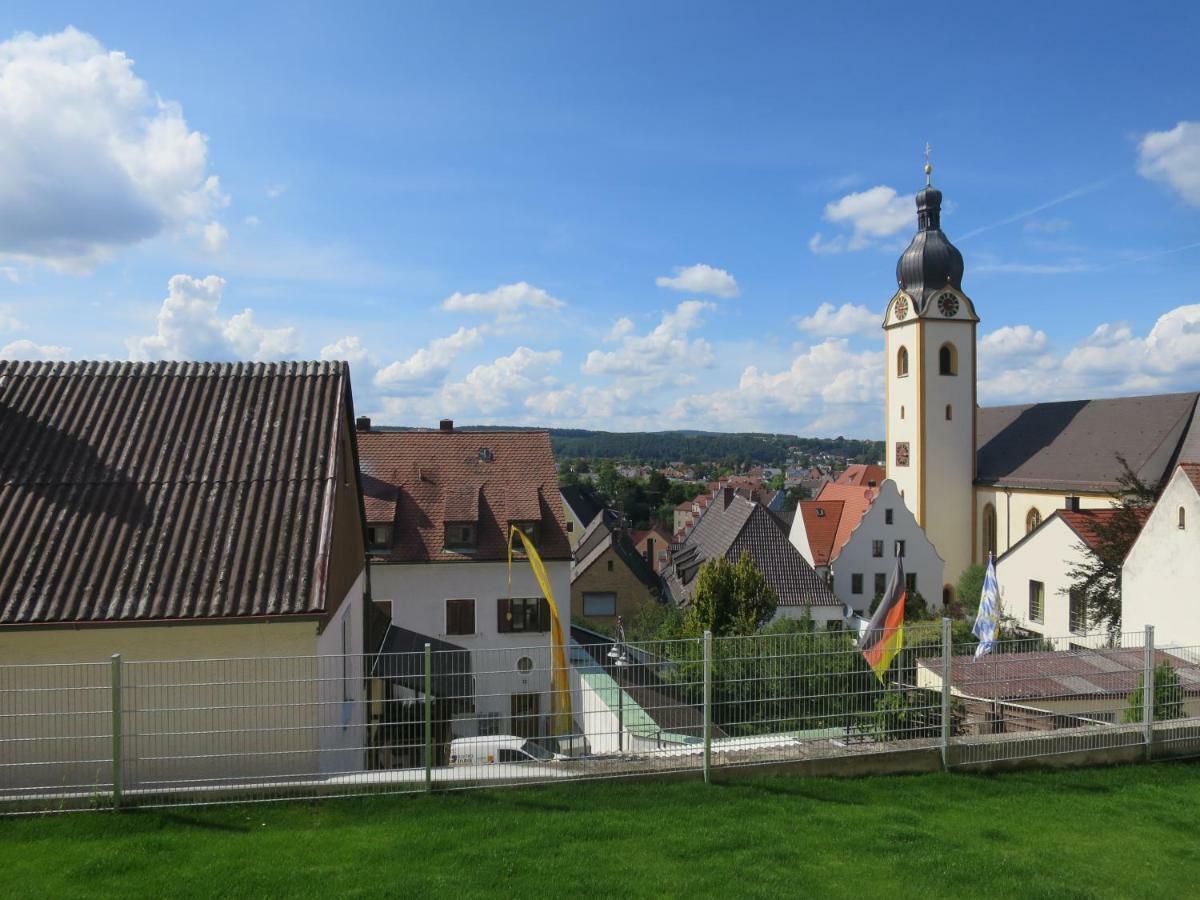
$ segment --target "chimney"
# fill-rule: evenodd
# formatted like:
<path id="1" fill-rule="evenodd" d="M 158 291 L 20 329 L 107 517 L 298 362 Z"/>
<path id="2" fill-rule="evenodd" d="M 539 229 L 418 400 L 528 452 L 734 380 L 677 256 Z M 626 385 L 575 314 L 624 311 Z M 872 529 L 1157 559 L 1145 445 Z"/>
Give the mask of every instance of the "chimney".
<path id="1" fill-rule="evenodd" d="M 371 419 L 366 416 L 359 416 L 356 420 L 356 430 L 359 432 L 371 432 Z"/>
<path id="2" fill-rule="evenodd" d="M 725 487 L 722 491 L 722 510 L 727 509 L 730 505 L 735 494 L 735 489 L 731 487 Z"/>
<path id="3" fill-rule="evenodd" d="M 441 419 L 439 425 L 441 432 L 453 432 L 453 419 Z"/>
<path id="4" fill-rule="evenodd" d="M 1080 498 L 1077 496 L 1067 496 L 1065 499 L 1065 508 L 1067 511 L 1078 512 L 1080 511 Z"/>

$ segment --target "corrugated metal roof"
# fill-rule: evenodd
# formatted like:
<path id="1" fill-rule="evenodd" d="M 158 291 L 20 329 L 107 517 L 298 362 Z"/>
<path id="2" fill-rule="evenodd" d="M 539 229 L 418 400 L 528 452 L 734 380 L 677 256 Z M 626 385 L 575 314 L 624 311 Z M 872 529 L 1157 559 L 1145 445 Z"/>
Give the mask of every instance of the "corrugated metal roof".
<path id="1" fill-rule="evenodd" d="M 0 361 L 0 624 L 184 619 L 321 613 L 324 603 L 324 574 L 332 517 L 339 421 L 349 414 L 349 375 L 343 362 L 249 364 L 64 362 L 42 363 Z"/>

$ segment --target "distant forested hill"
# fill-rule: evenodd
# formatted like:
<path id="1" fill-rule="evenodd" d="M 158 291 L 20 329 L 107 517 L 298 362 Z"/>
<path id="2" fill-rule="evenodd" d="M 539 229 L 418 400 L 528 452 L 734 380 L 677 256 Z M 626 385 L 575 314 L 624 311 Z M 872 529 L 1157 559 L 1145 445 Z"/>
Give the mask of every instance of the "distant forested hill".
<path id="1" fill-rule="evenodd" d="M 611 432 L 576 429 L 549 429 L 556 458 L 610 459 L 650 463 L 681 461 L 690 464 L 719 461 L 766 464 L 781 464 L 797 453 L 806 456 L 832 455 L 862 462 L 876 462 L 883 458 L 883 442 L 843 438 L 804 438 L 788 434 L 750 433 L 728 433 L 693 431 L 635 432 Z M 463 426 L 461 430 L 514 430 L 504 426 Z"/>

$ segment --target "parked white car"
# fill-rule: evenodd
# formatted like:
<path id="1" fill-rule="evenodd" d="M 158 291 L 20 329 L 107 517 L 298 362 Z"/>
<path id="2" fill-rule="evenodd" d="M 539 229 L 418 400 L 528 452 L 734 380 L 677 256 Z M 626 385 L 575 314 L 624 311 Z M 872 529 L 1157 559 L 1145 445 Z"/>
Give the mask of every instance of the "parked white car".
<path id="1" fill-rule="evenodd" d="M 491 765 L 504 763 L 551 762 L 569 758 L 559 754 L 550 752 L 532 741 L 512 735 L 494 735 L 488 736 L 456 738 L 450 742 L 450 766 Z"/>

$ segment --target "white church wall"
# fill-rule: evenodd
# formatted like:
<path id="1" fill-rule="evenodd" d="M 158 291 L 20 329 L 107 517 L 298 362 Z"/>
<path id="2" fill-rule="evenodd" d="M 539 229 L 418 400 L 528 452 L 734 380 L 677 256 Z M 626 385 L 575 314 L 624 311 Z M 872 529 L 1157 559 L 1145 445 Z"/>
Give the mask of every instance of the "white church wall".
<path id="1" fill-rule="evenodd" d="M 1056 511 L 1065 508 L 1067 496 L 1078 496 L 1080 509 L 1109 509 L 1112 504 L 1108 495 L 1100 493 L 1066 494 L 1062 492 L 988 487 L 976 487 L 975 492 L 975 513 L 973 562 L 986 563 L 986 551 L 984 547 L 984 518 L 987 504 L 992 504 L 996 514 L 996 557 L 1002 555 L 1027 535 L 1027 524 L 1030 510 L 1037 509 L 1043 522 Z"/>
<path id="2" fill-rule="evenodd" d="M 1177 468 L 1125 561 L 1122 574 L 1122 631 L 1137 631 L 1149 624 L 1154 625 L 1156 642 L 1184 645 L 1200 644 L 1200 497 L 1184 472 Z M 1183 508 L 1184 528 L 1179 528 L 1179 510 Z"/>

